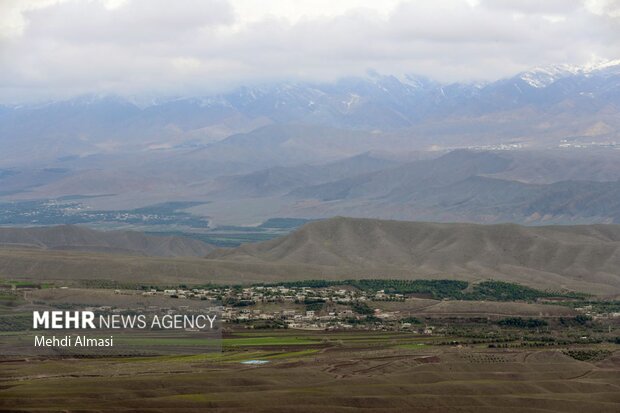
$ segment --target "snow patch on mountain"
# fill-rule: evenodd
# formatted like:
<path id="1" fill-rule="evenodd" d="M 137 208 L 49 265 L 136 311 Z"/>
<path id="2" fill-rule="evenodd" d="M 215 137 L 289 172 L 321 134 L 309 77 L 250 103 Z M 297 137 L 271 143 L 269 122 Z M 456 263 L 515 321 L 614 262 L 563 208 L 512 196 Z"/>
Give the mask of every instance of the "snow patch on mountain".
<path id="1" fill-rule="evenodd" d="M 537 88 L 544 88 L 554 83 L 559 80 L 570 76 L 581 75 L 587 76 L 611 69 L 617 69 L 620 74 L 620 59 L 612 60 L 600 61 L 581 66 L 563 64 L 553 65 L 542 67 L 537 67 L 518 75 L 518 77 L 527 83 L 532 87 Z"/>

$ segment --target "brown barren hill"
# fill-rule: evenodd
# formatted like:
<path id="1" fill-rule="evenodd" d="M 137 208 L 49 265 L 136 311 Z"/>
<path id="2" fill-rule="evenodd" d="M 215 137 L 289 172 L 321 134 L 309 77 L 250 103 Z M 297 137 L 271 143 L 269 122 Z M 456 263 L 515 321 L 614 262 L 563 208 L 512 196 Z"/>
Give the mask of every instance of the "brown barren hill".
<path id="1" fill-rule="evenodd" d="M 119 243 L 101 245 L 103 237 L 95 246 L 84 241 L 69 243 L 69 236 L 60 245 L 45 241 L 45 237 L 20 239 L 21 245 L 6 245 L 0 249 L 0 277 L 11 279 L 80 281 L 102 279 L 141 283 L 241 283 L 274 282 L 315 279 L 457 279 L 471 281 L 491 279 L 517 283 L 545 290 L 573 290 L 609 297 L 620 296 L 620 226 L 606 225 L 527 227 L 509 224 L 498 225 L 446 224 L 343 218 L 312 222 L 286 236 L 266 242 L 245 245 L 232 249 L 219 249 L 207 254 L 207 258 L 191 257 L 155 257 L 101 253 L 113 245 L 118 249 Z M 94 231 L 99 236 L 160 238 L 145 235 Z M 67 250 L 83 248 L 85 244 L 90 245 L 86 251 Z M 25 243 L 39 248 L 23 248 Z M 65 235 L 74 229 L 64 227 Z"/>
<path id="2" fill-rule="evenodd" d="M 214 247 L 201 241 L 184 237 L 147 235 L 139 232 L 129 231 L 99 231 L 80 226 L 70 225 L 63 225 L 50 227 L 14 228 L 0 228 L 0 246 L 6 248 L 16 247 L 23 248 L 33 248 L 49 250 L 69 250 L 145 256 L 178 257 L 190 257 L 203 256 L 214 249 Z"/>
<path id="3" fill-rule="evenodd" d="M 433 223 L 344 218 L 340 217 L 311 223 L 285 237 L 256 244 L 247 244 L 235 249 L 219 249 L 209 254 L 206 258 L 247 263 L 272 263 L 328 266 L 335 268 L 348 268 L 353 276 L 356 269 L 375 270 L 378 276 L 386 269 L 406 269 L 417 276 L 442 274 L 446 278 L 488 277 L 548 288 L 565 288 L 589 291 L 616 293 L 620 290 L 620 225 L 595 225 L 528 227 L 511 224 L 487 225 L 455 223 Z"/>

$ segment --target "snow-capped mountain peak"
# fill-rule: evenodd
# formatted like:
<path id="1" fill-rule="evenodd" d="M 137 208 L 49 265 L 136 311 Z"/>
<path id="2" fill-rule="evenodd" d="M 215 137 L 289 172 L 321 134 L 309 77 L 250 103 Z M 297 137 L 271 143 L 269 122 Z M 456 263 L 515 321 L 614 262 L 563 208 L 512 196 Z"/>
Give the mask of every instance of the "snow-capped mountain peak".
<path id="1" fill-rule="evenodd" d="M 566 77 L 580 73 L 583 69 L 581 67 L 563 64 L 558 65 L 554 65 L 543 67 L 538 67 L 522 73 L 518 76 L 531 86 L 537 88 L 541 88 L 546 87 L 558 80 Z"/>
<path id="2" fill-rule="evenodd" d="M 620 59 L 614 60 L 605 60 L 580 66 L 576 65 L 562 64 L 552 65 L 541 67 L 536 67 L 518 75 L 518 77 L 534 88 L 543 88 L 548 86 L 563 78 L 576 75 L 591 75 L 599 72 L 617 68 L 620 73 Z"/>

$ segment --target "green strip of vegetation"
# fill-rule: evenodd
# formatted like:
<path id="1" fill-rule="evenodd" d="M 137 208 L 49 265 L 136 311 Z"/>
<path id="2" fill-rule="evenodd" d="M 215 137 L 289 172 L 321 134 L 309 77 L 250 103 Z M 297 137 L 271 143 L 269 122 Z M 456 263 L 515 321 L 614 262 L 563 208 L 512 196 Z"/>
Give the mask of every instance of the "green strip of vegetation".
<path id="1" fill-rule="evenodd" d="M 597 313 L 613 313 L 620 312 L 620 300 L 601 301 L 587 300 L 580 301 L 565 301 L 561 302 L 553 303 L 554 304 L 566 306 L 574 309 L 577 308 L 587 308 L 591 311 Z"/>
<path id="2" fill-rule="evenodd" d="M 462 299 L 471 300 L 517 301 L 533 301 L 540 298 L 561 298 L 582 299 L 587 296 L 584 294 L 569 292 L 565 293 L 542 291 L 516 284 L 498 281 L 485 281 L 473 286 L 473 292 L 464 294 Z"/>
<path id="3" fill-rule="evenodd" d="M 545 320 L 531 318 L 527 319 L 524 319 L 520 317 L 512 317 L 503 319 L 498 322 L 499 325 L 508 327 L 527 328 L 537 328 L 549 325 Z"/>
<path id="4" fill-rule="evenodd" d="M 499 301 L 534 301 L 540 298 L 564 298 L 582 300 L 588 295 L 572 292 L 555 292 L 543 291 L 521 285 L 499 281 L 484 281 L 473 285 L 470 291 L 466 291 L 470 285 L 467 281 L 453 280 L 401 280 L 363 279 L 361 280 L 317 280 L 297 281 L 267 284 L 263 285 L 270 286 L 323 288 L 337 286 L 352 286 L 365 291 L 376 291 L 383 290 L 388 294 L 422 294 L 434 299 L 478 300 Z"/>

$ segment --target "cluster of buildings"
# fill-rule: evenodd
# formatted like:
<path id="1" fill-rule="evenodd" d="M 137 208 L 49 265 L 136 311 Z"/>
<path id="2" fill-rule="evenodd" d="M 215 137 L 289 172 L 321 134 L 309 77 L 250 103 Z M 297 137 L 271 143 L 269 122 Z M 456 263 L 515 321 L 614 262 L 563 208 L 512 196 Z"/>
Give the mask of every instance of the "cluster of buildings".
<path id="1" fill-rule="evenodd" d="M 374 330 L 415 329 L 419 327 L 403 320 L 407 316 L 397 311 L 384 311 L 373 308 L 372 301 L 405 301 L 405 296 L 401 294 L 388 293 L 384 290 L 365 291 L 354 288 L 326 287 L 321 288 L 278 286 L 254 286 L 245 288 L 237 287 L 224 287 L 181 289 L 150 290 L 142 293 L 144 297 L 161 296 L 179 299 L 216 301 L 221 304 L 221 317 L 226 323 L 243 324 L 254 329 L 259 326 L 316 330 L 349 329 L 353 328 Z M 432 334 L 432 328 L 423 328 L 421 333 Z M 271 303 L 278 304 L 277 310 L 268 310 Z M 354 311 L 361 306 L 365 311 Z M 124 293 L 117 289 L 118 294 Z"/>
<path id="2" fill-rule="evenodd" d="M 232 323 L 245 324 L 254 329 L 256 322 L 269 321 L 276 323 L 269 326 L 279 325 L 286 328 L 313 330 L 363 329 L 368 330 L 418 330 L 420 326 L 403 321 L 403 316 L 399 311 L 387 312 L 376 309 L 370 314 L 359 314 L 351 309 L 343 308 L 323 311 L 288 309 L 284 309 L 277 311 L 267 311 L 260 309 L 254 309 L 230 307 L 225 307 L 222 316 L 223 320 Z M 432 335 L 432 328 L 425 327 L 419 332 Z"/>
<path id="3" fill-rule="evenodd" d="M 604 309 L 598 308 L 590 304 L 575 308 L 575 310 L 593 319 L 607 319 L 620 318 L 620 311 L 616 311 L 618 306 L 616 304 L 615 308 L 610 309 L 606 308 Z"/>
<path id="4" fill-rule="evenodd" d="M 143 296 L 151 296 L 162 295 L 174 298 L 189 299 L 220 300 L 224 302 L 233 302 L 237 305 L 251 305 L 257 303 L 308 303 L 317 302 L 343 304 L 372 301 L 404 301 L 406 297 L 402 294 L 388 293 L 384 290 L 370 291 L 365 291 L 352 288 L 338 288 L 328 287 L 320 288 L 276 286 L 254 286 L 243 288 L 237 287 L 215 288 L 174 289 L 158 290 L 153 289 L 142 293 Z M 115 291 L 120 294 L 120 289 Z"/>

